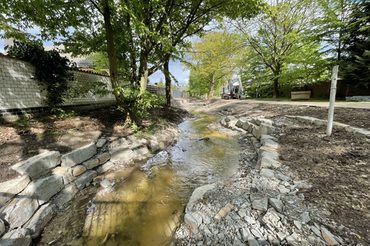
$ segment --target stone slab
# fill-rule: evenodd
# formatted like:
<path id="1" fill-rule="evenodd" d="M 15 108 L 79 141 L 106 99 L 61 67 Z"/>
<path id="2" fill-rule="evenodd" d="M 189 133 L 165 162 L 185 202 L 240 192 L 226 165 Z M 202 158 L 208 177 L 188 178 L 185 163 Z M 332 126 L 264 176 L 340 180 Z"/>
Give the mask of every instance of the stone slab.
<path id="1" fill-rule="evenodd" d="M 77 178 L 74 182 L 79 190 L 81 190 L 87 186 L 93 179 L 93 178 L 97 176 L 97 172 L 93 170 L 89 170 Z"/>
<path id="2" fill-rule="evenodd" d="M 27 246 L 31 245 L 32 241 L 32 239 L 30 235 L 27 233 L 29 233 L 28 230 L 23 228 L 19 228 L 19 229 L 12 230 L 6 233 L 0 240 L 0 245 L 3 246 Z"/>
<path id="3" fill-rule="evenodd" d="M 42 205 L 31 218 L 23 227 L 29 229 L 31 237 L 33 238 L 37 238 L 41 233 L 43 229 L 50 220 L 52 219 L 56 212 L 55 207 L 55 205 L 51 203 L 47 203 L 47 204 Z"/>
<path id="4" fill-rule="evenodd" d="M 39 204 L 37 200 L 29 197 L 20 197 L 22 198 L 17 198 L 15 199 L 9 204 L 5 208 L 2 213 L 4 214 L 4 218 L 9 224 L 10 229 L 21 227 L 23 225 L 29 220 L 38 208 Z"/>
<path id="5" fill-rule="evenodd" d="M 39 179 L 34 182 L 30 183 L 27 187 L 21 194 L 21 195 L 33 198 L 33 199 L 37 199 L 40 205 L 44 204 L 45 203 L 50 200 L 50 198 L 64 188 L 64 185 L 63 180 L 61 176 L 54 175 L 50 175 L 41 179 Z"/>
<path id="6" fill-rule="evenodd" d="M 27 175 L 31 177 L 31 179 L 36 179 L 44 174 L 48 173 L 50 170 L 60 164 L 61 158 L 60 153 L 56 151 L 47 151 L 45 152 L 40 154 L 32 157 L 24 161 L 18 163 L 12 166 L 11 168 L 17 172 L 23 175 Z"/>
<path id="7" fill-rule="evenodd" d="M 0 184 L 0 207 L 4 205 L 12 198 L 17 194 L 26 188 L 26 187 L 29 183 L 31 181 L 29 177 L 27 175 L 17 178 L 1 183 Z"/>
<path id="8" fill-rule="evenodd" d="M 62 166 L 68 167 L 72 167 L 85 161 L 89 159 L 96 154 L 97 150 L 96 146 L 94 143 L 90 143 L 92 144 L 89 144 L 74 150 L 68 153 L 63 155 L 61 158 L 62 162 Z"/>
<path id="9" fill-rule="evenodd" d="M 74 197 L 78 192 L 79 191 L 77 187 L 74 183 L 70 183 L 72 184 L 67 185 L 64 189 L 57 194 L 52 201 L 52 203 L 56 205 L 58 209 L 63 209 L 65 205 L 66 204 L 74 198 Z"/>

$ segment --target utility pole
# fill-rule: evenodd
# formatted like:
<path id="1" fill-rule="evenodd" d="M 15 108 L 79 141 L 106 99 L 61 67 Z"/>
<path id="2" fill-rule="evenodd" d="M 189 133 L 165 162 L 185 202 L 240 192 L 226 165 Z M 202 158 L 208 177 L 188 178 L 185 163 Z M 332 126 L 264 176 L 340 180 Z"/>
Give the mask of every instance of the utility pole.
<path id="1" fill-rule="evenodd" d="M 337 65 L 333 67 L 331 81 L 330 98 L 328 114 L 328 121 L 327 128 L 326 132 L 327 136 L 331 136 L 332 132 L 333 123 L 334 113 L 335 104 L 336 94 L 337 84 L 338 76 L 338 72 L 339 66 Z"/>

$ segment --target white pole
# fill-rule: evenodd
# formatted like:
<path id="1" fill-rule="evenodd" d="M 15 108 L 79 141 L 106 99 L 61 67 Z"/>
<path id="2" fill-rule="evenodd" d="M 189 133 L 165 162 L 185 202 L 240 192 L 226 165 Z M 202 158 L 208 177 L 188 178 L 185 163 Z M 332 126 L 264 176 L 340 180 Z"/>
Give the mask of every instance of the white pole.
<path id="1" fill-rule="evenodd" d="M 337 84 L 338 76 L 338 72 L 339 66 L 337 65 L 333 67 L 331 81 L 330 98 L 328 114 L 328 121 L 327 128 L 326 132 L 327 136 L 331 136 L 332 132 L 333 123 L 334 111 L 336 95 Z"/>

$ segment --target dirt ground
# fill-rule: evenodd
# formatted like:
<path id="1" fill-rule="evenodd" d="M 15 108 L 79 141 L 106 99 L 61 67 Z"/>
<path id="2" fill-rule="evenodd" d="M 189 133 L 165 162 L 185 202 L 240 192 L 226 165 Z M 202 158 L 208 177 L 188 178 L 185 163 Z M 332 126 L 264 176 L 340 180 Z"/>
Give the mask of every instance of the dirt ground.
<path id="1" fill-rule="evenodd" d="M 14 164 L 40 153 L 45 149 L 60 151 L 62 154 L 67 152 L 96 140 L 101 136 L 110 137 L 122 137 L 133 133 L 131 129 L 124 126 L 124 120 L 121 113 L 112 107 L 89 111 L 81 112 L 75 112 L 72 114 L 67 114 L 62 117 L 49 116 L 44 114 L 35 115 L 30 118 L 23 117 L 16 121 L 12 121 L 0 120 L 0 183 L 18 176 L 18 173 L 9 168 Z M 184 112 L 173 108 L 169 110 L 156 110 L 151 118 L 143 122 L 145 130 L 149 131 L 161 126 L 166 121 L 177 123 L 181 118 Z"/>
<path id="2" fill-rule="evenodd" d="M 338 235 L 350 237 L 355 241 L 370 245 L 370 140 L 365 137 L 360 137 L 342 130 L 334 129 L 331 137 L 325 137 L 325 128 L 306 124 L 300 124 L 293 127 L 285 126 L 280 129 L 279 143 L 281 144 L 281 161 L 291 169 L 300 179 L 307 180 L 312 184 L 312 188 L 304 192 L 307 202 L 319 208 L 324 208 L 331 213 L 330 218 Z M 243 102 L 220 100 L 207 105 L 203 111 L 216 113 L 226 109 L 232 114 L 256 116 L 263 115 L 269 118 L 273 118 L 278 121 L 282 119 L 284 115 L 305 115 L 325 119 L 327 115 L 327 108 L 297 105 L 297 106 L 280 105 Z M 370 129 L 370 109 L 337 108 L 335 112 L 335 121 L 363 128 Z M 350 231 L 339 230 L 341 224 L 348 227 Z"/>

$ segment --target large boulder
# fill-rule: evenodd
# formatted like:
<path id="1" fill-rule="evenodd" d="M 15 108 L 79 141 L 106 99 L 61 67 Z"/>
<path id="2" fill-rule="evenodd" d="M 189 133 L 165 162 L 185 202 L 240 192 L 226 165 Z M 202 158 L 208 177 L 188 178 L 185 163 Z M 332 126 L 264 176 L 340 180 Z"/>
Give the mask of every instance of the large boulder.
<path id="1" fill-rule="evenodd" d="M 31 177 L 31 179 L 36 179 L 41 176 L 47 173 L 53 168 L 60 164 L 61 158 L 60 153 L 56 151 L 45 151 L 45 152 L 38 155 L 32 157 L 24 161 L 18 163 L 12 166 L 11 168 L 19 173 L 23 175 L 27 175 Z"/>
<path id="2" fill-rule="evenodd" d="M 37 200 L 30 197 L 22 197 L 18 198 L 15 198 L 11 203 L 6 206 L 2 213 L 4 216 L 4 218 L 9 224 L 10 229 L 21 227 L 23 225 L 29 220 L 38 208 L 39 204 Z"/>
<path id="3" fill-rule="evenodd" d="M 21 194 L 21 195 L 29 197 L 32 197 L 33 199 L 37 199 L 40 205 L 41 205 L 47 202 L 50 198 L 61 190 L 63 189 L 64 185 L 63 180 L 61 176 L 53 175 L 49 175 L 51 176 L 48 176 L 31 183 Z"/>
<path id="4" fill-rule="evenodd" d="M 0 207 L 4 205 L 12 198 L 17 194 L 26 188 L 30 181 L 30 178 L 27 176 L 24 176 L 14 179 L 1 183 L 0 184 Z"/>
<path id="5" fill-rule="evenodd" d="M 89 159 L 97 153 L 97 148 L 95 144 L 96 143 L 93 143 L 89 144 L 74 150 L 66 154 L 64 154 L 61 158 L 62 162 L 62 166 L 68 167 L 72 167 L 85 161 Z"/>
<path id="6" fill-rule="evenodd" d="M 27 246 L 31 245 L 32 241 L 32 239 L 30 235 L 29 234 L 28 230 L 23 228 L 18 228 L 20 229 L 12 230 L 10 231 L 3 236 L 0 240 L 0 245 L 3 246 Z"/>
<path id="7" fill-rule="evenodd" d="M 32 217 L 23 227 L 29 229 L 32 238 L 36 238 L 41 234 L 42 230 L 46 225 L 53 217 L 56 212 L 55 207 L 55 205 L 51 203 L 48 203 L 41 206 Z"/>

